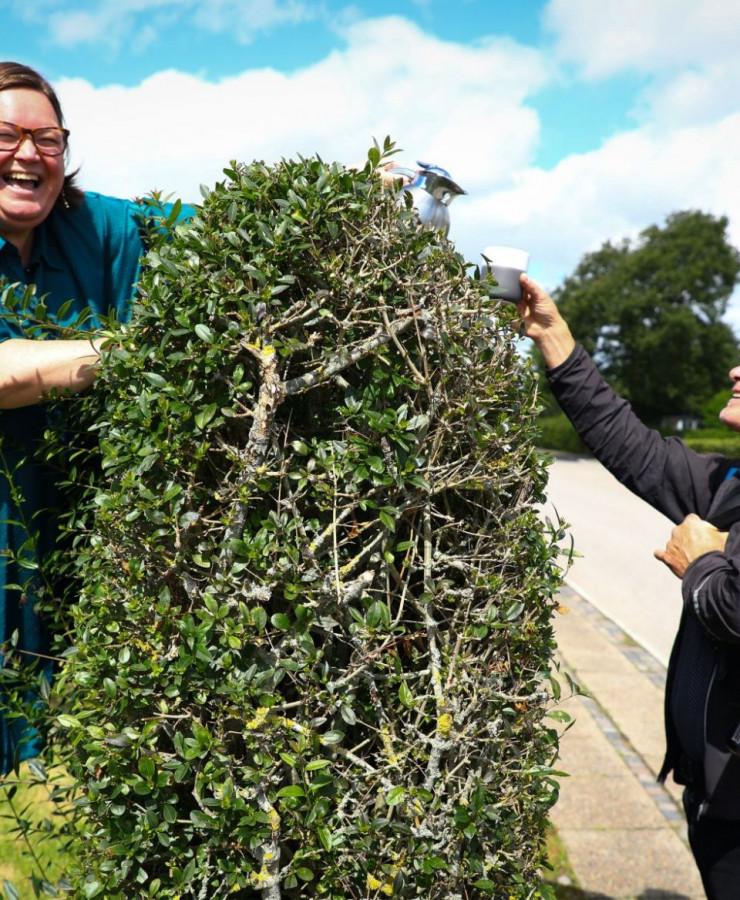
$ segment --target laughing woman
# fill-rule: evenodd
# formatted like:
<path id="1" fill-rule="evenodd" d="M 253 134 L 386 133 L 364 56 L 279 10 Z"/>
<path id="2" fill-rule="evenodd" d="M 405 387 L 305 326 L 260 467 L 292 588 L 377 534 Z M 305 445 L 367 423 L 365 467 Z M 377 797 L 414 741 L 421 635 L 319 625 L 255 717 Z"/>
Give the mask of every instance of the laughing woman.
<path id="1" fill-rule="evenodd" d="M 39 73 L 18 63 L 0 61 L 0 298 L 7 298 L 33 284 L 51 316 L 70 300 L 66 316 L 72 319 L 87 309 L 90 340 L 36 340 L 28 337 L 5 307 L 0 308 L 0 647 L 16 632 L 17 648 L 29 659 L 45 658 L 49 638 L 38 612 L 27 565 L 16 564 L 28 551 L 29 534 L 36 534 L 34 554 L 42 556 L 52 548 L 55 538 L 55 514 L 61 503 L 53 472 L 32 458 L 46 425 L 45 398 L 53 391 L 79 392 L 93 384 L 100 341 L 93 336 L 102 318 L 114 312 L 121 321 L 127 318 L 143 248 L 140 224 L 143 209 L 137 203 L 81 191 L 75 184 L 75 174 L 65 173 L 69 135 L 55 91 Z M 0 772 L 8 772 L 17 761 L 38 754 L 39 741 L 23 723 L 5 717 L 0 696 Z"/>

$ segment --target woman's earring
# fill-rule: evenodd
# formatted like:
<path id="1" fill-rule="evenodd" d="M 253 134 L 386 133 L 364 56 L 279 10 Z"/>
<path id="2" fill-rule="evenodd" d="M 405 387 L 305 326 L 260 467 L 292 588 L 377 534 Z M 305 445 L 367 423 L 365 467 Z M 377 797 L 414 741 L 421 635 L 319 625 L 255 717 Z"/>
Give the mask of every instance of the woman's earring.
<path id="1" fill-rule="evenodd" d="M 66 195 L 66 191 L 64 185 L 61 192 L 61 197 L 63 205 L 65 209 L 70 210 L 70 205 Z"/>

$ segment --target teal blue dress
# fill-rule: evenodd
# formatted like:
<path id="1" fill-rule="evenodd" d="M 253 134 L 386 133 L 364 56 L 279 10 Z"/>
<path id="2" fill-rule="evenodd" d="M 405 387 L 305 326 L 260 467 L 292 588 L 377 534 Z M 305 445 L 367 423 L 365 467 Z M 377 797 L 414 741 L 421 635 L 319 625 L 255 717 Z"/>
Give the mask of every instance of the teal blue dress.
<path id="1" fill-rule="evenodd" d="M 65 321 L 75 320 L 83 310 L 91 310 L 85 328 L 92 331 L 99 326 L 100 318 L 114 312 L 120 321 L 127 320 L 144 250 L 142 206 L 133 202 L 87 192 L 81 208 L 71 210 L 55 207 L 45 221 L 35 229 L 32 257 L 28 266 L 23 266 L 16 247 L 0 238 L 0 292 L 4 292 L 12 285 L 36 285 L 37 296 L 46 295 L 45 304 L 51 317 L 66 303 L 72 301 L 64 314 Z M 28 651 L 27 659 L 42 659 L 49 649 L 48 635 L 35 607 L 33 570 L 17 560 L 42 556 L 53 548 L 56 533 L 55 514 L 61 504 L 53 471 L 32 459 L 35 447 L 44 433 L 47 412 L 43 403 L 18 409 L 0 411 L 0 646 L 17 634 L 17 649 Z M 40 741 L 22 720 L 12 720 L 3 715 L 0 688 L 0 772 L 8 773 L 17 761 L 38 755 Z M 0 341 L 27 336 L 3 306 L 0 310 Z M 11 493 L 9 473 L 21 495 Z M 28 544 L 32 534 L 34 547 Z"/>

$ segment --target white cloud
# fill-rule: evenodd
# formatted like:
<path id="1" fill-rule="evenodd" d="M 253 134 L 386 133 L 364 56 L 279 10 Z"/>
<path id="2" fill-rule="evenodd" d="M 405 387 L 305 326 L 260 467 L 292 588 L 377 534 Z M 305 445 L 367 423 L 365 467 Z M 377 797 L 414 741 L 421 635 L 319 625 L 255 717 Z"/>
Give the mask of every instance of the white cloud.
<path id="1" fill-rule="evenodd" d="M 404 148 L 403 161 L 422 159 L 444 165 L 467 190 L 508 182 L 511 173 L 531 161 L 538 132 L 538 118 L 525 104 L 527 96 L 543 84 L 548 74 L 538 53 L 506 41 L 489 41 L 472 48 L 439 41 L 399 17 L 358 22 L 345 29 L 346 50 L 333 52 L 318 64 L 289 75 L 265 68 L 215 83 L 174 71 L 159 73 L 137 86 L 95 88 L 81 80 L 62 80 L 58 85 L 71 130 L 75 163 L 82 163 L 84 184 L 129 195 L 157 187 L 193 198 L 200 182 L 214 182 L 230 158 L 275 160 L 298 152 L 351 162 L 362 158 L 374 139 L 390 135 Z"/>
<path id="2" fill-rule="evenodd" d="M 603 79 L 628 73 L 638 73 L 644 77 L 644 87 L 636 97 L 633 111 L 636 121 L 670 129 L 719 120 L 737 109 L 737 84 L 740 77 L 740 60 L 736 51 L 740 40 L 740 5 L 734 0 L 602 0 L 549 0 L 543 15 L 545 26 L 553 34 L 555 55 L 560 62 L 572 66 L 578 77 L 588 80 Z"/>
<path id="3" fill-rule="evenodd" d="M 668 76 L 658 78 L 645 88 L 640 98 L 636 111 L 639 119 L 667 128 L 691 124 L 701 124 L 716 121 L 738 109 L 737 86 L 740 80 L 740 59 L 737 55 L 731 58 L 719 59 L 707 63 L 703 66 L 676 70 Z"/>
<path id="4" fill-rule="evenodd" d="M 285 24 L 295 25 L 317 17 L 316 5 L 296 0 L 195 0 L 193 22 L 208 31 L 218 33 L 230 33 L 243 43 L 250 43 L 259 31 L 266 30 Z"/>
<path id="5" fill-rule="evenodd" d="M 632 236 L 678 209 L 695 208 L 730 218 L 729 240 L 740 246 L 740 175 L 735 152 L 740 138 L 740 116 L 737 111 L 736 88 L 740 75 L 736 46 L 740 43 L 740 6 L 733 0 L 601 0 L 549 0 L 543 21 L 554 37 L 553 56 L 573 78 L 602 79 L 632 71 L 644 76 L 644 87 L 635 100 L 635 128 L 615 136 L 590 153 L 570 155 L 549 171 L 533 168 L 522 157 L 522 164 L 511 168 L 509 183 L 479 184 L 475 195 L 458 200 L 452 211 L 452 236 L 468 258 L 475 258 L 486 244 L 512 244 L 532 251 L 531 273 L 552 289 L 571 272 L 584 253 L 599 247 L 603 242 Z M 740 297 L 727 316 L 740 335 Z M 461 129 L 459 143 L 474 141 L 473 131 Z"/>
<path id="6" fill-rule="evenodd" d="M 140 51 L 142 40 L 153 42 L 160 40 L 168 27 L 176 23 L 215 33 L 226 33 L 238 42 L 249 43 L 261 31 L 288 24 L 293 25 L 314 18 L 321 13 L 320 5 L 302 0 L 86 0 L 71 8 L 58 0 L 14 0 L 12 7 L 15 15 L 26 21 L 35 23 L 47 36 L 51 44 L 65 48 L 72 48 L 90 45 L 109 47 L 117 50 L 126 45 L 132 52 Z"/>
<path id="7" fill-rule="evenodd" d="M 654 73 L 677 67 L 701 66 L 719 58 L 730 58 L 736 54 L 740 35 L 740 5 L 733 0 L 611 0 L 550 0 L 544 12 L 545 27 L 555 35 L 557 53 L 561 59 L 574 63 L 586 78 L 602 78 L 630 69 L 645 73 Z"/>

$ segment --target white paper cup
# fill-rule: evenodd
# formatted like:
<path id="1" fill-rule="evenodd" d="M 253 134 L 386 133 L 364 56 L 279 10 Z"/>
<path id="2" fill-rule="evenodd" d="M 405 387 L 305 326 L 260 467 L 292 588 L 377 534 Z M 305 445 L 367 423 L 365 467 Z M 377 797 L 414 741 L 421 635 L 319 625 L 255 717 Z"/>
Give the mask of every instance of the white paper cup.
<path id="1" fill-rule="evenodd" d="M 530 254 L 526 251 L 517 248 L 502 246 L 490 246 L 485 248 L 482 254 L 484 261 L 481 267 L 481 277 L 490 272 L 499 284 L 491 288 L 491 296 L 516 303 L 521 299 L 521 288 L 519 280 L 520 273 L 527 272 Z"/>

